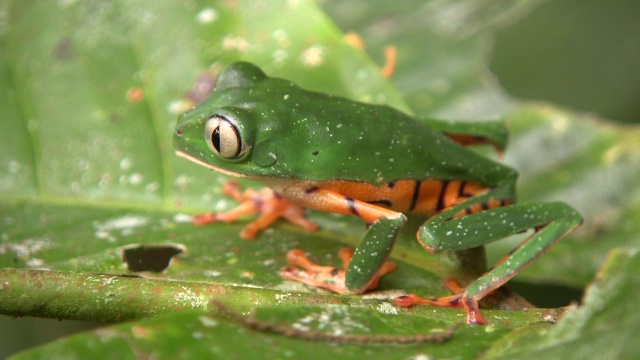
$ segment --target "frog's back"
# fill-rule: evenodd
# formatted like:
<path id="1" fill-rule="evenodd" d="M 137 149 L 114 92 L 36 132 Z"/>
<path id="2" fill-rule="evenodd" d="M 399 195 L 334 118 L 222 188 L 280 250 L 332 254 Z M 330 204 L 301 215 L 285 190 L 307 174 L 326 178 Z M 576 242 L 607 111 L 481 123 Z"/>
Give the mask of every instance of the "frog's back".
<path id="1" fill-rule="evenodd" d="M 502 174 L 511 170 L 477 154 L 460 145 L 441 132 L 414 120 L 406 114 L 388 106 L 364 104 L 339 97 L 297 89 L 291 92 L 283 91 L 277 96 L 281 101 L 276 105 L 272 104 L 259 111 L 264 114 L 272 112 L 279 117 L 276 123 L 263 121 L 258 132 L 270 138 L 277 138 L 271 149 L 278 160 L 271 166 L 284 177 L 315 181 L 330 180 L 346 180 L 380 184 L 403 179 L 458 179 L 472 181 L 489 185 Z M 256 106 L 261 107 L 259 101 Z"/>

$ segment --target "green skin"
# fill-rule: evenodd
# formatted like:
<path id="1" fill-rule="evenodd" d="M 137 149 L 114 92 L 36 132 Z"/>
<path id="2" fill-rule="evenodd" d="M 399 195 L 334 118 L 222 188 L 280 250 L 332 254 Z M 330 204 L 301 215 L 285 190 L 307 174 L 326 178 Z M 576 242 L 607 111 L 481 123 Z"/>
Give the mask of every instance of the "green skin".
<path id="1" fill-rule="evenodd" d="M 240 62 L 229 66 L 219 75 L 215 89 L 208 99 L 182 115 L 178 121 L 174 142 L 178 154 L 198 163 L 230 175 L 250 178 L 264 183 L 294 202 L 304 195 L 288 193 L 283 185 L 298 181 L 303 182 L 343 180 L 380 184 L 403 179 L 460 180 L 479 183 L 491 188 L 487 193 L 475 196 L 430 218 L 419 228 L 418 239 L 425 248 L 434 251 L 454 251 L 479 246 L 530 229 L 536 229 L 535 233 L 503 261 L 467 287 L 459 297 L 462 302 L 478 300 L 513 277 L 561 237 L 583 221 L 581 216 L 565 203 L 533 203 L 504 206 L 452 219 L 453 215 L 475 204 L 483 204 L 490 200 L 514 202 L 517 173 L 512 169 L 482 156 L 453 141 L 446 133 L 464 134 L 488 139 L 502 150 L 506 142 L 506 131 L 502 123 L 459 123 L 424 120 L 417 121 L 405 114 L 388 106 L 366 104 L 331 95 L 307 91 L 287 80 L 268 77 L 256 65 Z M 357 293 L 362 292 L 389 255 L 398 232 L 407 219 L 403 216 L 382 219 L 370 225 L 355 253 L 346 273 L 347 292 Z M 214 114 L 231 121 L 239 142 L 221 140 L 217 146 L 231 150 L 221 155 L 211 143 L 211 132 L 206 133 L 207 122 Z"/>

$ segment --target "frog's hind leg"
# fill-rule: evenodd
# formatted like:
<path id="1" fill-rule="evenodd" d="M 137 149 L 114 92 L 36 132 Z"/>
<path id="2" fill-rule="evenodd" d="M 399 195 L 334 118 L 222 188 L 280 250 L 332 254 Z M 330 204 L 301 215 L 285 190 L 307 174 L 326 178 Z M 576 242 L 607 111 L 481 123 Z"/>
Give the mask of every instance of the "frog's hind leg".
<path id="1" fill-rule="evenodd" d="M 358 247 L 349 261 L 346 269 L 339 269 L 331 267 L 321 267 L 310 266 L 309 261 L 305 260 L 301 262 L 294 261 L 291 266 L 283 268 L 279 273 L 283 278 L 300 281 L 310 285 L 324 288 L 339 293 L 345 293 L 354 294 L 361 293 L 376 286 L 382 274 L 390 272 L 392 265 L 388 265 L 387 259 L 390 253 L 398 233 L 406 221 L 406 217 L 401 213 L 348 197 L 334 191 L 317 187 L 296 187 L 292 186 L 286 189 L 285 196 L 291 199 L 305 207 L 328 212 L 358 216 L 367 222 L 367 230 Z M 295 250 L 297 255 L 300 250 Z"/>
<path id="2" fill-rule="evenodd" d="M 450 138 L 461 145 L 466 146 L 482 145 L 487 144 L 493 146 L 500 155 L 503 152 L 506 146 L 508 139 L 508 132 L 506 127 L 504 121 L 449 121 L 430 119 L 421 119 L 419 120 L 433 128 L 441 131 Z"/>
<path id="3" fill-rule="evenodd" d="M 338 254 L 343 264 L 343 268 L 341 269 L 331 266 L 324 266 L 318 265 L 313 262 L 305 255 L 304 251 L 297 249 L 290 250 L 287 254 L 287 261 L 293 266 L 286 266 L 279 271 L 280 276 L 286 279 L 302 282 L 308 285 L 321 287 L 329 289 L 339 293 L 348 293 L 347 287 L 345 283 L 347 269 L 354 255 L 354 250 L 349 248 L 342 248 Z M 394 262 L 386 261 L 381 268 L 377 271 L 372 280 L 368 285 L 367 290 L 372 290 L 377 288 L 380 279 L 385 275 L 395 270 L 396 267 Z"/>
<path id="4" fill-rule="evenodd" d="M 396 299 L 397 305 L 406 306 L 414 304 L 425 304 L 450 307 L 465 307 L 467 314 L 467 322 L 471 324 L 484 324 L 484 320 L 479 310 L 478 301 L 514 277 L 563 236 L 582 222 L 582 218 L 574 209 L 563 203 L 528 203 L 488 208 L 490 204 L 498 205 L 505 202 L 505 198 L 500 198 L 500 191 L 491 192 L 475 197 L 466 202 L 453 207 L 428 220 L 419 231 L 418 238 L 421 245 L 431 252 L 453 251 L 476 247 L 518 233 L 533 229 L 533 234 L 481 276 L 456 295 L 435 299 L 423 299 L 413 294 Z M 469 209 L 475 209 L 479 206 L 481 210 L 477 212 Z"/>

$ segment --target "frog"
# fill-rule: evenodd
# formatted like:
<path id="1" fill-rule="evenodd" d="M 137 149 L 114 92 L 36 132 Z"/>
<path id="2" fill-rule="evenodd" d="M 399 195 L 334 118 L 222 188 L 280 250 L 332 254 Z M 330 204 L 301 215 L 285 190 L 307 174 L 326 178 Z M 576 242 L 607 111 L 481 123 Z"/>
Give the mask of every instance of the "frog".
<path id="1" fill-rule="evenodd" d="M 280 277 L 341 294 L 361 294 L 377 287 L 381 278 L 396 269 L 389 258 L 398 235 L 410 214 L 422 214 L 427 218 L 419 227 L 415 239 L 430 253 L 451 252 L 478 247 L 514 234 L 528 232 L 528 237 L 512 251 L 464 288 L 454 281 L 445 282 L 453 294 L 437 298 L 425 298 L 413 293 L 399 296 L 393 300 L 399 306 L 429 305 L 465 309 L 467 324 L 486 324 L 478 302 L 501 287 L 533 262 L 557 241 L 583 222 L 582 216 L 565 202 L 516 202 L 517 171 L 472 148 L 477 145 L 490 145 L 500 153 L 506 148 L 508 132 L 504 121 L 457 121 L 417 118 L 388 105 L 366 103 L 335 95 L 307 90 L 288 80 L 269 76 L 257 65 L 241 61 L 230 64 L 221 71 L 208 98 L 179 116 L 173 137 L 176 154 L 205 167 L 233 177 L 256 181 L 266 186 L 262 191 L 242 190 L 236 181 L 225 184 L 223 192 L 241 202 L 238 207 L 227 212 L 211 212 L 193 216 L 193 223 L 199 225 L 220 221 L 232 222 L 247 214 L 259 214 L 241 232 L 242 238 L 253 239 L 280 217 L 310 232 L 317 230 L 318 225 L 305 217 L 305 209 L 355 216 L 365 221 L 366 229 L 356 249 L 345 249 L 337 254 L 344 263 L 343 268 L 315 264 L 299 249 L 291 249 L 286 256 L 289 265 L 279 270 Z"/>

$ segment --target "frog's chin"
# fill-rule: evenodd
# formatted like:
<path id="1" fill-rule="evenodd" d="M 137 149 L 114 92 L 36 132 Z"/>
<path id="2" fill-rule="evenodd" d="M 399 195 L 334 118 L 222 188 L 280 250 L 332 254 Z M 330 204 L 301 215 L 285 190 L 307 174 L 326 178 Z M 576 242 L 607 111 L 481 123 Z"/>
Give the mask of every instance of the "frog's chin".
<path id="1" fill-rule="evenodd" d="M 189 160 L 200 165 L 216 171 L 230 176 L 237 177 L 241 177 L 248 178 L 248 175 L 231 171 L 217 167 L 205 162 L 177 149 L 175 153 L 179 156 Z"/>

